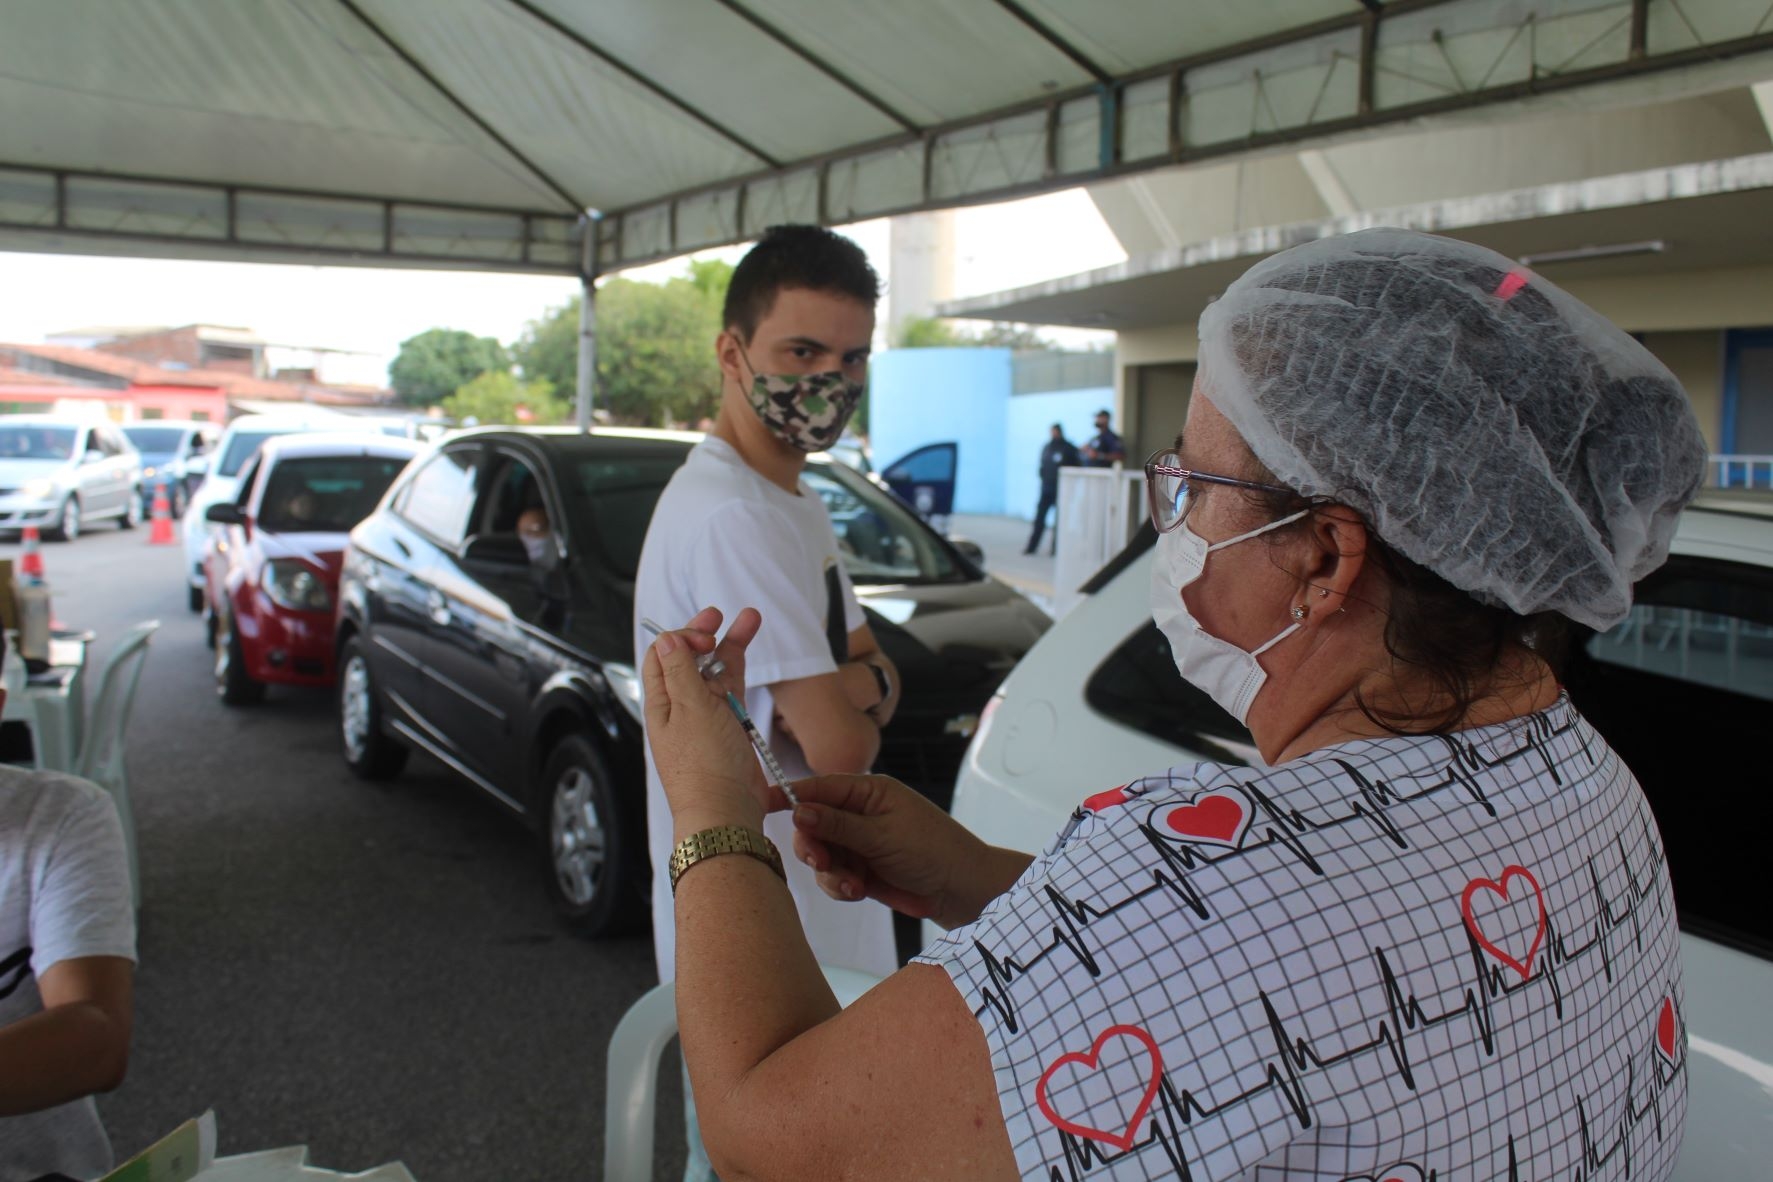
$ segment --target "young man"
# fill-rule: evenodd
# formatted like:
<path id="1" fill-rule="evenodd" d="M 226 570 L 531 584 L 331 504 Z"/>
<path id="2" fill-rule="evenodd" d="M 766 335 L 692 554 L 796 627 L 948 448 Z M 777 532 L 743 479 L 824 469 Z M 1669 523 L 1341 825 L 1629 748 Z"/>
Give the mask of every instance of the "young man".
<path id="1" fill-rule="evenodd" d="M 73 777 L 0 765 L 0 1182 L 23 1182 L 50 1174 L 93 1179 L 111 1170 L 114 1155 L 91 1096 L 117 1087 L 124 1077 L 131 1033 L 135 939 L 133 903 L 122 829 L 112 800 L 100 787 Z"/>
<path id="2" fill-rule="evenodd" d="M 861 397 L 875 324 L 879 279 L 855 243 L 816 226 L 778 226 L 768 231 L 733 272 L 716 347 L 724 392 L 713 430 L 668 483 L 649 526 L 636 581 L 635 651 L 643 654 L 654 639 L 639 624 L 644 617 L 678 629 L 704 607 L 719 607 L 730 624 L 746 606 L 760 610 L 764 622 L 746 658 L 747 708 L 789 777 L 868 771 L 879 751 L 880 732 L 897 706 L 899 678 L 866 624 L 839 555 L 835 534 L 823 502 L 799 479 L 808 455 L 837 441 Z M 897 966 L 890 910 L 876 903 L 844 904 L 825 897 L 808 868 L 789 858 L 786 873 L 815 954 L 824 963 L 888 976 Z M 668 870 L 674 829 L 648 747 L 647 792 L 655 950 L 661 981 L 674 980 L 674 916 Z M 787 814 L 776 814 L 765 829 L 780 850 L 791 850 L 793 829 Z"/>

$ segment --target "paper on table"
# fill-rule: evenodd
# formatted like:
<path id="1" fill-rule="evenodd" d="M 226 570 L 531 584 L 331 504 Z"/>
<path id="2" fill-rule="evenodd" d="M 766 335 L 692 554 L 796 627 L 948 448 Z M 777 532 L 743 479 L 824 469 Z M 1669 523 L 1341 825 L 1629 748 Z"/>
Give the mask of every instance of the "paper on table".
<path id="1" fill-rule="evenodd" d="M 186 1122 L 167 1136 L 103 1177 L 102 1182 L 189 1182 L 214 1162 L 216 1147 L 215 1115 L 211 1109 L 198 1118 Z"/>

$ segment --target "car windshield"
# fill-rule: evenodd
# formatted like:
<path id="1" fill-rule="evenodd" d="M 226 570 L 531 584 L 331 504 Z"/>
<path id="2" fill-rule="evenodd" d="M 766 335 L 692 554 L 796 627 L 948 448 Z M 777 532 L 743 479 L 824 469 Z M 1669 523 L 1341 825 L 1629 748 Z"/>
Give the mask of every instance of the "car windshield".
<path id="1" fill-rule="evenodd" d="M 349 532 L 374 509 L 389 486 L 406 466 L 406 459 L 354 455 L 350 457 L 311 457 L 283 459 L 271 471 L 261 498 L 257 520 L 260 527 L 269 532 Z"/>
<path id="2" fill-rule="evenodd" d="M 802 479 L 824 502 L 831 516 L 846 570 L 855 584 L 866 585 L 964 582 L 971 579 L 945 544 L 907 508 L 865 478 L 837 463 L 809 463 Z M 666 483 L 681 464 L 682 457 L 599 457 L 580 460 L 576 466 L 578 511 L 569 516 L 590 526 L 583 541 L 595 547 L 603 564 L 624 579 L 634 579 L 649 522 Z"/>
<path id="3" fill-rule="evenodd" d="M 144 426 L 130 426 L 123 428 L 123 432 L 144 456 L 168 456 L 176 453 L 179 449 L 186 432 L 185 428 Z"/>
<path id="4" fill-rule="evenodd" d="M 78 433 L 76 428 L 44 425 L 0 425 L 0 460 L 12 459 L 35 460 L 65 460 L 71 457 Z"/>
<path id="5" fill-rule="evenodd" d="M 289 432 L 276 430 L 242 431 L 232 435 L 216 469 L 218 475 L 230 477 L 237 475 L 247 462 L 255 455 L 266 440 Z"/>

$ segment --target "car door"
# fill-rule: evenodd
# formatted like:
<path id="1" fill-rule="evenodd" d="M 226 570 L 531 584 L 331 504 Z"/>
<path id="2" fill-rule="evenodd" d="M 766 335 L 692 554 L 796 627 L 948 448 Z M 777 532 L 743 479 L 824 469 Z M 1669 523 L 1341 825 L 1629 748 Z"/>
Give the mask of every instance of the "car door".
<path id="1" fill-rule="evenodd" d="M 518 517 L 527 510 L 543 512 L 549 522 L 561 521 L 557 497 L 543 483 L 544 464 L 506 444 L 486 451 L 487 472 L 466 538 L 457 552 L 440 555 L 440 586 L 445 595 L 444 611 L 434 616 L 432 630 L 435 717 L 458 756 L 512 804 L 521 800 L 526 759 L 527 713 L 535 671 L 551 647 L 543 625 L 552 579 L 559 574 L 559 542 L 545 561 L 532 564 L 518 535 Z"/>
<path id="2" fill-rule="evenodd" d="M 99 426 L 97 434 L 107 458 L 106 465 L 112 479 L 119 515 L 127 513 L 140 481 L 140 454 L 121 432 L 109 424 Z"/>
<path id="3" fill-rule="evenodd" d="M 882 470 L 881 476 L 894 493 L 911 506 L 924 518 L 945 517 L 952 515 L 957 477 L 958 443 L 944 442 L 924 446 L 909 453 Z"/>
<path id="4" fill-rule="evenodd" d="M 476 495 L 483 449 L 477 443 L 445 449 L 427 460 L 391 500 L 389 513 L 376 515 L 376 529 L 361 531 L 362 563 L 374 587 L 370 594 L 372 617 L 368 625 L 370 672 L 392 705 L 419 729 L 428 743 L 447 749 L 449 740 L 436 721 L 436 710 L 448 695 L 436 694 L 432 629 L 448 617 L 443 583 L 448 578 L 443 556 L 461 544 Z"/>

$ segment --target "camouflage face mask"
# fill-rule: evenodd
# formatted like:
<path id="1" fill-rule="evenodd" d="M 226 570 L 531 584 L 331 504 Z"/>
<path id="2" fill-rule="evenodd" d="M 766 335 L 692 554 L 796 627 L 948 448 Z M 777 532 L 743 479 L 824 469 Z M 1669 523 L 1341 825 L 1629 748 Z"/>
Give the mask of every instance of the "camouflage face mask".
<path id="1" fill-rule="evenodd" d="M 841 370 L 805 375 L 775 375 L 755 374 L 754 378 L 748 393 L 752 409 L 774 434 L 799 450 L 809 453 L 821 451 L 836 443 L 856 410 L 863 393 L 863 383 L 848 380 Z"/>

